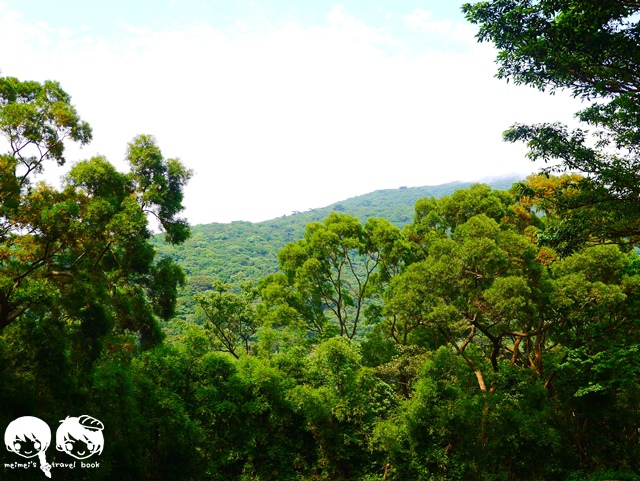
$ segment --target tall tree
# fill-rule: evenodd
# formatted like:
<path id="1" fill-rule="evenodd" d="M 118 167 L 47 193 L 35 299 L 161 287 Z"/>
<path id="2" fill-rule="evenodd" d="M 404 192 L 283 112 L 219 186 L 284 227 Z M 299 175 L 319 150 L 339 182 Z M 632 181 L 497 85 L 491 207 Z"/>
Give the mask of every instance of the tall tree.
<path id="1" fill-rule="evenodd" d="M 27 292 L 21 293 L 25 279 L 52 259 L 56 250 L 55 239 L 65 235 L 58 226 L 78 209 L 62 195 L 47 187 L 34 185 L 34 177 L 43 171 L 45 162 L 52 161 L 60 165 L 65 164 L 64 143 L 67 138 L 82 145 L 91 141 L 91 130 L 88 124 L 81 120 L 70 101 L 69 95 L 63 91 L 57 82 L 23 82 L 11 77 L 0 79 L 0 130 L 8 142 L 9 151 L 0 157 L 0 256 L 2 271 L 0 286 L 0 329 L 4 328 L 24 313 L 29 303 Z M 47 274 L 52 278 L 57 271 L 51 269 Z M 46 209 L 44 202 L 48 202 L 50 208 Z"/>
<path id="2" fill-rule="evenodd" d="M 575 116 L 588 127 L 571 130 L 559 123 L 547 123 L 529 126 L 516 124 L 504 134 L 506 141 L 527 141 L 530 158 L 554 162 L 544 170 L 548 172 L 580 172 L 585 177 L 570 184 L 570 192 L 560 189 L 553 197 L 567 215 L 557 225 L 557 238 L 547 238 L 551 243 L 562 244 L 569 235 L 574 238 L 566 253 L 587 242 L 605 240 L 634 245 L 640 242 L 640 218 L 637 214 L 640 201 L 640 104 L 637 99 L 640 92 L 640 27 L 637 14 L 640 9 L 638 2 L 623 0 L 493 0 L 464 5 L 463 10 L 470 21 L 480 26 L 478 40 L 493 42 L 498 49 L 498 77 L 550 91 L 568 89 L 576 96 L 592 103 Z"/>
<path id="3" fill-rule="evenodd" d="M 157 316 L 168 318 L 173 312 L 177 284 L 184 282 L 182 271 L 167 260 L 154 264 L 154 250 L 149 241 L 151 234 L 147 224 L 147 211 L 158 217 L 170 241 L 181 242 L 188 236 L 188 224 L 175 216 L 182 210 L 182 189 L 191 175 L 176 159 L 164 160 L 152 136 L 139 136 L 129 146 L 128 157 L 131 173 L 119 173 L 103 156 L 76 163 L 68 173 L 60 190 L 37 179 L 49 160 L 64 165 L 64 144 L 69 139 L 85 145 L 91 138 L 91 129 L 77 114 L 67 93 L 55 82 L 22 82 L 14 78 L 1 78 L 0 83 L 0 132 L 8 139 L 9 151 L 0 158 L 0 331 L 26 314 L 37 317 L 52 316 L 63 320 L 71 331 L 80 333 L 94 358 L 99 354 L 99 340 L 114 328 L 140 333 L 142 345 L 154 344 L 162 335 L 156 323 Z"/>
<path id="4" fill-rule="evenodd" d="M 334 212 L 322 222 L 315 222 L 307 225 L 304 239 L 289 244 L 278 254 L 281 267 L 287 279 L 282 285 L 283 278 L 274 278 L 264 287 L 273 286 L 279 281 L 282 288 L 290 290 L 292 295 L 280 296 L 280 300 L 285 302 L 294 301 L 290 306 L 304 319 L 311 329 L 320 332 L 326 331 L 333 321 L 338 325 L 340 335 L 351 339 L 356 335 L 367 301 L 371 297 L 373 277 L 387 254 L 393 252 L 395 240 L 399 238 L 399 230 L 386 220 L 371 218 L 363 225 L 354 217 Z"/>
<path id="5" fill-rule="evenodd" d="M 250 353 L 250 342 L 258 327 L 255 310 L 253 302 L 257 296 L 257 291 L 250 282 L 243 282 L 241 295 L 231 292 L 231 285 L 215 281 L 212 292 L 205 294 L 200 293 L 195 295 L 196 302 L 205 315 L 208 321 L 205 326 L 211 333 L 215 341 L 214 346 L 218 350 L 232 354 L 235 358 L 239 358 L 239 352 Z"/>
<path id="6" fill-rule="evenodd" d="M 489 392 L 491 376 L 499 371 L 500 363 L 505 359 L 526 369 L 533 369 L 541 377 L 548 376 L 543 367 L 542 355 L 553 323 L 545 307 L 545 273 L 540 263 L 539 250 L 528 236 L 519 233 L 506 224 L 499 224 L 482 213 L 472 217 L 445 237 L 431 236 L 425 246 L 427 254 L 425 261 L 412 264 L 400 275 L 393 279 L 385 295 L 387 315 L 393 320 L 389 334 L 401 344 L 416 344 L 435 348 L 445 343 L 450 345 L 463 357 L 477 377 L 479 387 L 482 392 Z M 521 352 L 519 348 L 521 344 L 527 348 Z"/>

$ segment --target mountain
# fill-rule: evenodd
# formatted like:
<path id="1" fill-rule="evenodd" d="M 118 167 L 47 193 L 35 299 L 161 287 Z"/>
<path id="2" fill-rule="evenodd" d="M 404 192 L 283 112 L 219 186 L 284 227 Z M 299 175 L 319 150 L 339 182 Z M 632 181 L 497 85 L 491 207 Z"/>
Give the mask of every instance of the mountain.
<path id="1" fill-rule="evenodd" d="M 352 215 L 364 222 L 370 217 L 385 218 L 399 227 L 413 221 L 413 208 L 418 199 L 431 196 L 439 198 L 470 186 L 474 182 L 452 182 L 443 185 L 380 190 L 341 201 L 328 206 L 256 223 L 241 221 L 229 223 L 216 223 L 192 226 L 192 237 L 181 246 L 172 246 L 165 243 L 162 235 L 155 236 L 154 243 L 158 250 L 160 257 L 171 256 L 184 268 L 189 281 L 187 291 L 191 293 L 209 289 L 211 278 L 234 284 L 245 279 L 256 281 L 267 275 L 278 271 L 277 253 L 288 243 L 302 238 L 307 223 L 322 220 L 334 211 Z M 492 188 L 506 190 L 520 178 L 508 177 L 487 182 Z"/>

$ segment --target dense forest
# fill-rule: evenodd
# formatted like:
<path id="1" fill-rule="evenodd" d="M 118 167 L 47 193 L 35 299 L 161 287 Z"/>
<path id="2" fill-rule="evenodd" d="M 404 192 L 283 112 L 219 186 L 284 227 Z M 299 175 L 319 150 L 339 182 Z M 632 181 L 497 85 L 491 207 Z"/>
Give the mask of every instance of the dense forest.
<path id="1" fill-rule="evenodd" d="M 93 133 L 59 83 L 0 78 L 0 128 L 10 149 L 0 159 L 0 423 L 6 434 L 0 464 L 1 479 L 140 480 L 310 480 L 397 481 L 519 480 L 562 481 L 632 480 L 640 478 L 640 147 L 639 4 L 624 0 L 492 0 L 462 6 L 469 21 L 479 26 L 478 40 L 496 44 L 499 77 L 549 91 L 568 89 L 585 100 L 585 109 L 575 114 L 586 128 L 570 130 L 561 124 L 515 125 L 504 133 L 506 141 L 526 142 L 531 158 L 548 161 L 548 168 L 504 190 L 480 184 L 414 198 L 410 215 L 390 201 L 390 214 L 349 207 L 346 201 L 325 211 L 292 215 L 269 223 L 190 227 L 180 212 L 191 172 L 176 159 L 165 158 L 152 135 L 137 136 L 127 147 L 128 172 L 122 174 L 103 156 L 74 163 L 59 189 L 38 180 L 37 175 L 53 163 L 65 164 L 65 143 L 88 144 Z M 54 430 L 68 416 L 79 416 L 92 433 L 104 431 L 104 445 L 85 468 L 72 455 L 84 438 L 46 439 L 35 429 L 14 436 L 12 421 L 34 416 Z M 213 240 L 227 242 L 228 258 L 208 247 Z M 150 218 L 162 225 L 162 241 L 151 235 Z"/>
<path id="2" fill-rule="evenodd" d="M 412 222 L 415 202 L 424 197 L 441 197 L 452 194 L 456 190 L 471 187 L 470 182 L 454 182 L 437 186 L 405 187 L 377 191 L 345 200 L 328 206 L 256 223 L 238 221 L 227 224 L 216 223 L 191 227 L 191 237 L 181 244 L 176 245 L 166 241 L 163 234 L 156 234 L 152 240 L 159 258 L 170 258 L 179 264 L 185 272 L 186 282 L 178 293 L 176 316 L 181 319 L 198 322 L 195 306 L 194 294 L 211 288 L 213 279 L 230 284 L 239 292 L 242 281 L 251 281 L 255 284 L 267 275 L 279 272 L 278 253 L 287 244 L 303 237 L 307 223 L 322 221 L 333 212 L 348 214 L 363 222 L 373 217 L 383 218 L 400 228 Z M 490 182 L 490 187 L 507 190 L 520 178 L 507 176 Z"/>

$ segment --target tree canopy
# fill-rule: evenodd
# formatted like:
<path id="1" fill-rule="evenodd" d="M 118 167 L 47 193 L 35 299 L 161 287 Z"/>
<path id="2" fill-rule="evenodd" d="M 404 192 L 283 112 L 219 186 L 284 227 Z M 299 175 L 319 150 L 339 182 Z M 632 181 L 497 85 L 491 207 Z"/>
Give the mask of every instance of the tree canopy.
<path id="1" fill-rule="evenodd" d="M 152 136 L 139 136 L 130 143 L 128 151 L 130 173 L 120 173 L 103 157 L 96 157 L 76 163 L 64 178 L 59 189 L 38 180 L 48 161 L 65 164 L 64 147 L 66 141 L 75 141 L 82 145 L 91 141 L 91 128 L 78 115 L 70 102 L 70 98 L 56 82 L 22 82 L 14 78 L 1 78 L 0 83 L 0 131 L 8 141 L 9 151 L 1 156 L 0 267 L 0 329 L 4 329 L 24 315 L 53 316 L 77 327 L 92 342 L 101 339 L 113 328 L 141 334 L 143 345 L 156 343 L 161 336 L 155 316 L 167 319 L 173 315 L 177 285 L 184 282 L 182 271 L 168 260 L 155 264 L 147 211 L 157 216 L 170 241 L 181 242 L 188 236 L 188 224 L 175 216 L 182 210 L 182 190 L 191 173 L 175 159 L 164 160 Z"/>
<path id="2" fill-rule="evenodd" d="M 549 162 L 546 172 L 578 172 L 584 177 L 558 187 L 553 197 L 558 207 L 567 214 L 556 224 L 555 236 L 548 235 L 546 240 L 556 245 L 564 244 L 567 253 L 580 244 L 608 240 L 632 246 L 640 242 L 640 227 L 636 213 L 640 196 L 640 150 L 639 96 L 640 82 L 640 26 L 637 14 L 640 8 L 637 2 L 628 1 L 532 0 L 496 0 L 463 5 L 463 10 L 470 21 L 480 26 L 478 40 L 493 42 L 498 49 L 498 77 L 549 91 L 568 90 L 575 96 L 590 102 L 589 106 L 576 114 L 577 119 L 588 128 L 569 129 L 564 125 L 554 122 L 528 126 L 517 124 L 504 133 L 506 141 L 526 141 L 531 159 Z"/>

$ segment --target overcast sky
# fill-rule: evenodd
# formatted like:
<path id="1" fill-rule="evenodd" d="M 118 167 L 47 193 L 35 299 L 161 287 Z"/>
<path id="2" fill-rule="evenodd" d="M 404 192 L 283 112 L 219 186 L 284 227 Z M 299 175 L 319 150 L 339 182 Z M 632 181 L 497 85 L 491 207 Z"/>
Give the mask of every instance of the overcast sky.
<path id="1" fill-rule="evenodd" d="M 336 2 L 321 0 L 108 0 L 0 0 L 0 68 L 2 75 L 27 80 L 58 80 L 80 113 L 93 127 L 94 141 L 81 150 L 70 150 L 70 161 L 102 154 L 124 171 L 125 144 L 138 134 L 154 134 L 165 157 L 177 157 L 196 173 L 186 189 L 186 215 L 192 224 L 241 220 L 258 221 L 326 205 L 378 189 L 428 185 L 517 173 L 525 175 L 538 168 L 525 158 L 525 146 L 503 143 L 500 134 L 514 122 L 569 121 L 581 104 L 561 93 L 553 96 L 495 79 L 495 52 L 491 45 L 476 43 L 474 27 L 466 22 L 455 0 L 368 0 Z"/>

